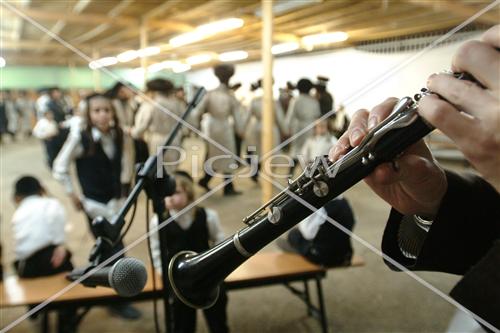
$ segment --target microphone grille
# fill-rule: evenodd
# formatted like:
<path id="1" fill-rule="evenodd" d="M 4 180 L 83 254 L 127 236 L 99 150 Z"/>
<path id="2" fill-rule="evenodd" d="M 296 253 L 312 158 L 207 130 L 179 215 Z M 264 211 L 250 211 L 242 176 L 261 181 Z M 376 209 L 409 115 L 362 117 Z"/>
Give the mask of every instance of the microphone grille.
<path id="1" fill-rule="evenodd" d="M 139 294 L 143 289 L 147 281 L 147 272 L 146 268 L 142 262 L 135 258 L 122 258 L 114 264 L 109 276 L 109 281 L 111 286 L 120 296 L 129 297 Z"/>

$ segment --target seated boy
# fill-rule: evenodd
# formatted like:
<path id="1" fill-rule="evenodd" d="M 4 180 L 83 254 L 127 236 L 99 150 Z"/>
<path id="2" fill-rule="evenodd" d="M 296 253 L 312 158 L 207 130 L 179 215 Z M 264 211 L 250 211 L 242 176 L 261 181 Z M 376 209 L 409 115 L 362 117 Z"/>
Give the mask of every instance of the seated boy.
<path id="1" fill-rule="evenodd" d="M 72 254 L 64 247 L 66 218 L 64 208 L 57 199 L 46 197 L 46 192 L 37 179 L 31 176 L 23 176 L 16 181 L 14 188 L 14 198 L 17 208 L 12 218 L 12 224 L 15 243 L 15 259 L 14 266 L 19 277 L 28 278 L 45 276 L 72 270 L 73 266 L 70 260 Z M 75 310 L 70 308 L 58 312 L 58 332 L 75 332 L 74 321 Z"/>
<path id="2" fill-rule="evenodd" d="M 288 252 L 296 252 L 300 254 L 310 261 L 325 266 L 346 266 L 350 265 L 353 251 L 352 249 L 350 236 L 345 233 L 327 220 L 326 215 L 347 229 L 352 231 L 355 221 L 352 210 L 347 200 L 343 198 L 337 198 L 330 201 L 311 215 L 305 219 L 288 233 L 286 239 L 279 238 L 277 244 L 280 248 Z"/>

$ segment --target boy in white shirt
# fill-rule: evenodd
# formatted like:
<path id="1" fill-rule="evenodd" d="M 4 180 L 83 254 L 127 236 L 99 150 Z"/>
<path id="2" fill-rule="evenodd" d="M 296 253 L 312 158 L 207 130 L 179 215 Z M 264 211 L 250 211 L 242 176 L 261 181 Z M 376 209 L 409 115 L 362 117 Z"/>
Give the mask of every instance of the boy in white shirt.
<path id="1" fill-rule="evenodd" d="M 19 277 L 26 278 L 45 276 L 72 270 L 71 253 L 64 247 L 65 235 L 64 229 L 66 221 L 65 209 L 57 199 L 46 197 L 46 192 L 37 179 L 31 176 L 23 176 L 16 181 L 14 188 L 14 198 L 17 208 L 12 218 L 12 224 L 15 242 L 15 259 L 14 266 Z M 58 312 L 58 332 L 76 332 L 75 318 L 76 310 L 72 308 L 67 308 Z M 35 313 L 32 319 L 37 318 Z"/>
<path id="2" fill-rule="evenodd" d="M 19 277 L 32 277 L 50 275 L 65 271 L 71 271 L 73 267 L 70 261 L 71 253 L 64 247 L 65 233 L 64 228 L 66 220 L 65 209 L 57 199 L 46 197 L 46 192 L 37 179 L 30 176 L 23 176 L 15 182 L 14 200 L 17 205 L 12 220 L 15 242 L 15 267 Z"/>

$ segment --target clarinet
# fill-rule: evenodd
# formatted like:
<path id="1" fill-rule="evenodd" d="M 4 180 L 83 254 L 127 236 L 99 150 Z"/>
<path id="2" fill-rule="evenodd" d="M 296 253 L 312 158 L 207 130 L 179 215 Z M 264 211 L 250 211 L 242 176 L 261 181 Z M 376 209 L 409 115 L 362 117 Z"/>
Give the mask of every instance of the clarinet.
<path id="1" fill-rule="evenodd" d="M 190 251 L 182 251 L 173 256 L 169 264 L 168 275 L 172 288 L 179 299 L 187 305 L 194 308 L 209 308 L 216 302 L 219 292 L 219 286 L 227 276 L 251 256 L 307 217 L 312 214 L 310 205 L 318 209 L 366 177 L 380 164 L 394 160 L 407 148 L 429 134 L 434 128 L 417 114 L 418 102 L 423 95 L 432 94 L 424 88 L 412 98 L 406 97 L 399 100 L 388 117 L 371 130 L 357 147 L 353 148 L 336 162 L 330 162 L 326 156 L 317 157 L 293 182 L 289 180 L 288 187 L 242 221 L 248 225 L 214 247 L 200 254 Z M 459 79 L 477 82 L 473 77 L 466 73 L 450 73 Z M 309 207 L 304 206 L 297 198 L 307 202 Z"/>

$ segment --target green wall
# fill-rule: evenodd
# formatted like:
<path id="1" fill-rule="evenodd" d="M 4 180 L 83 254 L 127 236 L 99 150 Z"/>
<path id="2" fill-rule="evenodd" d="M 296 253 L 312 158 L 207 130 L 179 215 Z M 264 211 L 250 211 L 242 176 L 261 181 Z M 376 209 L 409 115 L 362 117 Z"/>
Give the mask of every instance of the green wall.
<path id="1" fill-rule="evenodd" d="M 94 72 L 88 68 L 82 67 L 76 67 L 72 69 L 68 67 L 52 66 L 7 66 L 0 69 L 0 88 L 5 89 L 35 89 L 52 86 L 58 86 L 62 88 L 94 88 Z M 130 69 L 119 69 L 108 69 L 112 72 L 113 76 L 101 70 L 100 77 L 101 87 L 105 89 L 113 85 L 118 79 L 130 82 L 140 89 L 143 85 L 142 80 L 142 76 Z M 181 85 L 185 83 L 185 76 L 182 74 L 177 74 L 165 71 L 154 73 L 149 73 L 148 78 L 161 77 L 169 79 L 177 86 Z"/>

